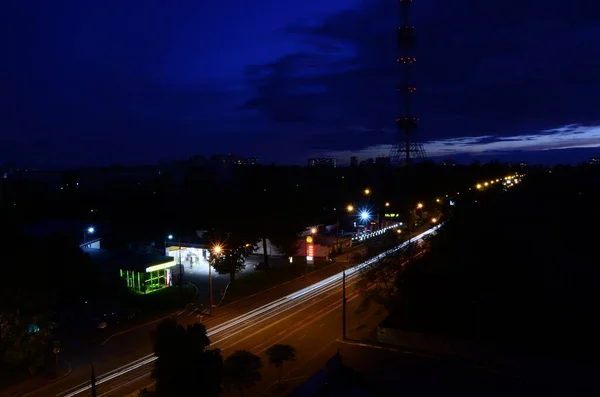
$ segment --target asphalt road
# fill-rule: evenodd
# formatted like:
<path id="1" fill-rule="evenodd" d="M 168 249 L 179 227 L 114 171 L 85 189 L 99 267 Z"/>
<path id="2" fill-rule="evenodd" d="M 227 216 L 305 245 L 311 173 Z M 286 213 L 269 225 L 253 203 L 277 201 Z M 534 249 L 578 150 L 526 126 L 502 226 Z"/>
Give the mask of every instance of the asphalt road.
<path id="1" fill-rule="evenodd" d="M 315 352 L 315 346 L 325 343 L 324 348 L 332 344 L 340 334 L 339 314 L 333 314 L 339 310 L 341 277 L 339 273 L 344 267 L 340 264 L 335 264 L 309 274 L 306 279 L 302 278 L 216 310 L 214 317 L 201 319 L 196 312 L 180 311 L 176 317 L 180 323 L 187 324 L 205 320 L 213 346 L 223 349 L 225 355 L 234 350 L 243 349 L 261 353 L 272 344 L 283 342 L 297 345 L 299 359 L 294 366 L 303 363 L 302 351 Z M 148 374 L 153 362 L 151 332 L 157 324 L 150 324 L 111 338 L 98 350 L 89 352 L 89 356 L 95 367 L 99 386 L 98 395 L 124 395 L 148 383 Z M 79 396 L 90 395 L 90 391 L 85 389 L 89 385 L 90 367 L 85 361 L 73 362 L 75 369 L 71 375 L 27 396 Z M 349 327 L 365 318 L 364 314 L 354 319 L 349 308 Z M 357 276 L 357 272 L 348 276 L 348 284 Z M 267 380 L 269 371 L 268 367 L 264 372 Z M 347 296 L 351 303 L 356 296 Z M 281 338 L 297 338 L 288 341 Z"/>
<path id="2" fill-rule="evenodd" d="M 209 326 L 209 333 L 212 343 L 211 347 L 220 348 L 225 357 L 237 350 L 247 350 L 261 357 L 265 366 L 262 372 L 263 380 L 245 394 L 249 396 L 267 393 L 278 381 L 278 370 L 269 366 L 265 351 L 271 346 L 278 343 L 290 344 L 297 349 L 296 361 L 284 367 L 285 386 L 290 388 L 300 383 L 318 369 L 321 361 L 331 355 L 332 347 L 341 336 L 342 328 L 341 279 L 331 285 L 325 285 L 287 302 L 262 309 L 245 317 L 241 321 L 225 322 L 217 326 Z M 353 277 L 349 276 L 347 283 L 347 323 L 348 337 L 354 339 L 363 339 L 385 316 L 385 312 L 375 306 L 359 313 L 359 292 L 355 289 L 356 273 Z M 99 396 L 116 396 L 127 395 L 151 383 L 150 373 L 153 363 L 149 360 L 139 362 L 141 366 L 123 376 L 117 377 L 99 385 L 97 390 Z"/>

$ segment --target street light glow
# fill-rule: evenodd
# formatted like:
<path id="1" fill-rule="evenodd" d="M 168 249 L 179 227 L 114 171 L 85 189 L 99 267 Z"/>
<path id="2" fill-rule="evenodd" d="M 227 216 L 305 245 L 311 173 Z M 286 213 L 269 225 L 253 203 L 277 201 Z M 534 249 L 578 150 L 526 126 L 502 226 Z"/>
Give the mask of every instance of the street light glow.
<path id="1" fill-rule="evenodd" d="M 432 218 L 431 221 L 433 223 L 437 223 L 437 218 Z"/>
<path id="2" fill-rule="evenodd" d="M 93 234 L 95 232 L 95 228 L 93 227 L 88 227 L 87 232 L 89 234 Z"/>
<path id="3" fill-rule="evenodd" d="M 423 204 L 422 203 L 418 203 L 417 206 L 418 209 L 422 209 L 423 208 Z"/>
<path id="4" fill-rule="evenodd" d="M 310 231 L 311 233 L 312 234 L 316 234 L 317 232 L 317 228 L 313 227 L 313 229 L 312 227 Z"/>
<path id="5" fill-rule="evenodd" d="M 385 204 L 385 207 L 389 207 L 390 205 L 389 201 L 388 203 L 387 201 Z"/>
<path id="6" fill-rule="evenodd" d="M 368 188 L 364 190 L 364 194 L 366 195 L 370 195 L 371 192 L 370 189 L 369 190 Z"/>
<path id="7" fill-rule="evenodd" d="M 173 238 L 173 236 L 174 235 L 170 234 L 167 236 L 169 240 L 172 240 Z"/>
<path id="8" fill-rule="evenodd" d="M 348 205 L 346 208 L 348 212 L 353 212 L 354 208 L 353 205 Z"/>
<path id="9" fill-rule="evenodd" d="M 221 253 L 222 251 L 222 247 L 219 245 L 215 245 L 213 248 L 213 252 L 217 254 Z"/>
<path id="10" fill-rule="evenodd" d="M 367 211 L 362 211 L 360 215 L 360 216 L 362 220 L 366 220 L 369 219 L 370 215 Z"/>

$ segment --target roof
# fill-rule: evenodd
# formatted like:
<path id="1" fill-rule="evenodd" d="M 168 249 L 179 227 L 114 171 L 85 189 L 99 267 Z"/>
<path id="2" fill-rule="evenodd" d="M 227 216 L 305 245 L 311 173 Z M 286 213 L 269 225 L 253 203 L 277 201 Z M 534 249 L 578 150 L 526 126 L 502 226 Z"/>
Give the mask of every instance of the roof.
<path id="1" fill-rule="evenodd" d="M 120 269 L 137 271 L 141 272 L 145 272 L 146 268 L 151 266 L 163 264 L 174 261 L 173 257 L 149 253 L 150 254 L 142 254 L 131 251 L 122 251 L 102 249 L 82 248 L 83 252 L 88 253 L 94 262 L 102 269 L 110 271 L 116 271 Z"/>

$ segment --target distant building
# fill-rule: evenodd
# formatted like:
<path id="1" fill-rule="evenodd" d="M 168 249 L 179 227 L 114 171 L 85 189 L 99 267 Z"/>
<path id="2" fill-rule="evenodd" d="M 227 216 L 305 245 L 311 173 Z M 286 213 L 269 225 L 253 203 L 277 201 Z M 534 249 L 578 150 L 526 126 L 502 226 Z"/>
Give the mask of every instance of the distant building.
<path id="1" fill-rule="evenodd" d="M 596 166 L 600 166 L 600 157 L 596 158 L 590 158 L 588 161 L 588 165 Z"/>
<path id="2" fill-rule="evenodd" d="M 360 166 L 369 166 L 374 165 L 375 162 L 373 158 L 370 158 L 366 160 L 360 162 Z"/>
<path id="3" fill-rule="evenodd" d="M 353 167 L 358 167 L 359 163 L 358 157 L 356 156 L 352 156 L 350 159 L 350 166 Z"/>
<path id="4" fill-rule="evenodd" d="M 309 159 L 308 160 L 308 166 L 311 167 L 321 167 L 336 168 L 337 164 L 337 162 L 335 158 L 311 158 Z"/>
<path id="5" fill-rule="evenodd" d="M 452 167 L 456 166 L 456 162 L 452 159 L 450 158 L 448 158 L 441 161 L 440 164 L 445 167 Z"/>
<path id="6" fill-rule="evenodd" d="M 391 163 L 390 158 L 386 156 L 379 156 L 381 157 L 376 157 L 375 162 L 375 164 L 380 165 L 390 165 Z"/>
<path id="7" fill-rule="evenodd" d="M 521 162 L 517 163 L 509 162 L 508 165 L 509 168 L 526 168 L 528 167 L 528 163 L 526 162 Z"/>
<path id="8" fill-rule="evenodd" d="M 224 166 L 244 166 L 257 165 L 259 164 L 258 157 L 249 157 L 247 158 L 236 156 L 232 154 L 225 155 L 215 155 L 211 157 L 211 162 L 218 163 Z"/>

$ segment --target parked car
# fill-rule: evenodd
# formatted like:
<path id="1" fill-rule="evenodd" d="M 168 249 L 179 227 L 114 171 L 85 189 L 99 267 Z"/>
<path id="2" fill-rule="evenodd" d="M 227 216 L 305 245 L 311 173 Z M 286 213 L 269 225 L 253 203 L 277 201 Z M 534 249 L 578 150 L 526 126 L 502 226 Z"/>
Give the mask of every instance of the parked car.
<path id="1" fill-rule="evenodd" d="M 259 262 L 254 265 L 254 269 L 258 271 L 263 270 L 268 270 L 270 266 L 263 262 Z"/>

